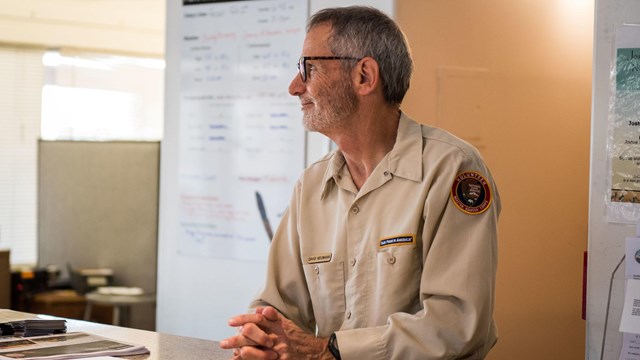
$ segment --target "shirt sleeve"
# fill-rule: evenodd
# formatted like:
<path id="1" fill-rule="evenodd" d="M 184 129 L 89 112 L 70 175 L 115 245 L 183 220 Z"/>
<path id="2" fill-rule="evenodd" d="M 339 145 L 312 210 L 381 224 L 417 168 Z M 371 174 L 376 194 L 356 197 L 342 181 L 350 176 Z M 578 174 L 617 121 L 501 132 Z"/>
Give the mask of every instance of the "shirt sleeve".
<path id="1" fill-rule="evenodd" d="M 456 165 L 447 165 L 433 181 L 424 205 L 424 223 L 422 235 L 423 247 L 422 259 L 423 265 L 420 283 L 420 300 L 423 308 L 416 314 L 396 313 L 389 316 L 385 326 L 336 331 L 337 341 L 342 359 L 482 359 L 497 340 L 493 316 L 495 281 L 497 262 L 497 222 L 500 209 L 499 196 L 488 171 L 479 157 L 465 155 L 462 160 L 453 161 Z M 466 212 L 455 204 L 451 197 L 452 185 L 458 175 L 467 172 L 477 173 L 487 180 L 493 201 L 485 211 L 475 214 Z"/>
<path id="2" fill-rule="evenodd" d="M 289 207 L 285 212 L 275 234 L 270 247 L 266 279 L 264 287 L 250 305 L 251 309 L 263 306 L 272 306 L 290 320 L 303 329 L 311 333 L 315 333 L 316 324 L 313 314 L 313 310 L 307 286 L 300 254 L 299 236 L 297 226 L 298 201 L 300 188 L 300 181 L 295 186 Z"/>

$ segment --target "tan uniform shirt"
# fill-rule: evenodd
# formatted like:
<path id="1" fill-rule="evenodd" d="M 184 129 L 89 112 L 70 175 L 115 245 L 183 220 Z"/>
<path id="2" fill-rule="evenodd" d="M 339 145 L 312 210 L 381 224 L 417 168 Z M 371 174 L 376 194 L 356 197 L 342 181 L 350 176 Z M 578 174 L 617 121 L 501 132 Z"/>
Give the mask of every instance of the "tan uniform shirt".
<path id="1" fill-rule="evenodd" d="M 482 359 L 497 340 L 493 316 L 495 280 L 497 261 L 497 221 L 500 210 L 499 195 L 488 170 L 475 148 L 442 130 L 418 124 L 402 113 L 394 148 L 383 158 L 359 192 L 353 184 L 344 159 L 338 149 L 305 170 L 295 187 L 290 205 L 274 237 L 270 252 L 266 286 L 251 306 L 272 305 L 302 328 L 324 338 L 335 332 L 342 359 Z"/>

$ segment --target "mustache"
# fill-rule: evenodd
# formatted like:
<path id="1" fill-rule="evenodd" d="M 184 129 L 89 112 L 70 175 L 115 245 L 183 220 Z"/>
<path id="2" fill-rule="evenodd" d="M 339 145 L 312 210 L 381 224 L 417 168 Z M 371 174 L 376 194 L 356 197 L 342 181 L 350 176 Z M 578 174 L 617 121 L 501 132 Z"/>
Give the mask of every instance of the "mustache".
<path id="1" fill-rule="evenodd" d="M 299 96 L 299 100 L 301 104 L 310 103 L 315 103 L 315 99 L 313 97 L 307 96 Z"/>

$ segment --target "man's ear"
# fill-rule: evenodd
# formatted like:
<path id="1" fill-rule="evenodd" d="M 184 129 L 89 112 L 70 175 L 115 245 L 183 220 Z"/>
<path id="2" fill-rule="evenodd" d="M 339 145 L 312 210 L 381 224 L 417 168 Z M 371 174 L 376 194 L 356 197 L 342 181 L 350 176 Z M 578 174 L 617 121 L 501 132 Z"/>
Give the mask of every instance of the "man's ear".
<path id="1" fill-rule="evenodd" d="M 359 61 L 355 69 L 355 87 L 358 94 L 362 95 L 366 95 L 372 92 L 381 85 L 380 78 L 379 67 L 377 61 L 370 57 L 365 57 Z"/>

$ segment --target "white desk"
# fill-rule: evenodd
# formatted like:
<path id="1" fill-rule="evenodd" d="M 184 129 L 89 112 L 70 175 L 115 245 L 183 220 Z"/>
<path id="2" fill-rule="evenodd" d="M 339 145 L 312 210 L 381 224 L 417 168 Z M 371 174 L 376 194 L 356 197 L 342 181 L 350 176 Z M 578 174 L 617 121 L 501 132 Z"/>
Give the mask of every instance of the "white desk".
<path id="1" fill-rule="evenodd" d="M 159 333 L 155 332 L 101 324 L 78 320 L 66 319 L 68 332 L 83 332 L 95 334 L 103 337 L 130 343 L 144 345 L 150 352 L 150 354 L 121 357 L 126 359 L 145 360 L 225 360 L 233 357 L 232 351 L 223 350 L 219 348 L 218 342 L 214 341 Z M 0 308 L 0 319 L 13 319 L 37 318 L 37 315 L 13 311 Z"/>

